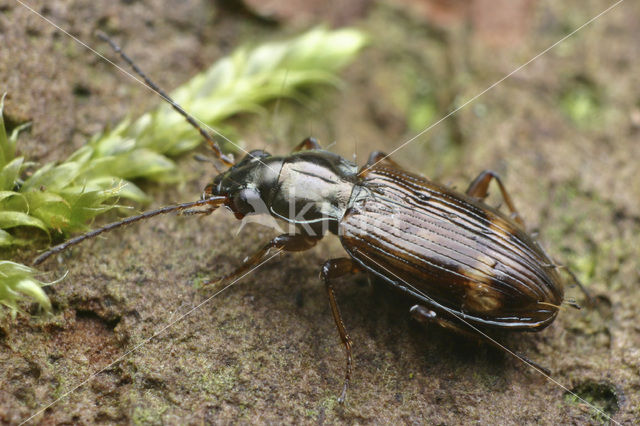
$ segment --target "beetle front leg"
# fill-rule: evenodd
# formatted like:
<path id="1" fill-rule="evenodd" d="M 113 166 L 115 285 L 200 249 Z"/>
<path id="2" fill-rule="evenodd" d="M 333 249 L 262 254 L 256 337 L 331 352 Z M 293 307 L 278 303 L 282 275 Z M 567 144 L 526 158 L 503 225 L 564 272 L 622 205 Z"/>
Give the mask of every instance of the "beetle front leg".
<path id="1" fill-rule="evenodd" d="M 511 198 L 505 188 L 498 174 L 490 170 L 485 170 L 477 176 L 467 189 L 466 194 L 472 197 L 482 200 L 488 196 L 488 187 L 492 179 L 495 179 L 499 187 L 502 196 L 511 213 L 511 218 L 524 228 L 525 226 L 524 221 L 516 209 Z"/>
<path id="2" fill-rule="evenodd" d="M 348 387 L 351 379 L 352 363 L 352 357 L 351 340 L 345 328 L 335 296 L 334 288 L 330 280 L 349 274 L 353 274 L 360 271 L 356 263 L 349 258 L 339 258 L 326 261 L 323 266 L 320 274 L 325 284 L 334 320 L 341 339 L 345 347 L 347 357 L 346 362 L 346 366 L 345 379 L 341 395 L 338 400 L 339 403 L 344 403 Z"/>
<path id="3" fill-rule="evenodd" d="M 270 250 L 274 248 L 289 252 L 304 251 L 310 249 L 315 246 L 322 237 L 314 237 L 301 234 L 292 235 L 288 234 L 284 234 L 276 237 L 250 257 L 245 260 L 241 266 L 231 273 L 217 280 L 206 283 L 202 286 L 223 286 L 232 281 L 240 277 L 249 271 L 267 257 Z"/>
<path id="4" fill-rule="evenodd" d="M 435 323 L 444 328 L 450 330 L 474 340 L 488 343 L 502 351 L 505 350 L 529 365 L 545 373 L 546 375 L 550 375 L 550 370 L 531 360 L 521 354 L 508 349 L 483 332 L 479 333 L 467 324 L 461 321 L 438 316 L 436 312 L 421 305 L 415 305 L 410 309 L 410 313 L 414 319 L 423 324 L 430 323 Z"/>

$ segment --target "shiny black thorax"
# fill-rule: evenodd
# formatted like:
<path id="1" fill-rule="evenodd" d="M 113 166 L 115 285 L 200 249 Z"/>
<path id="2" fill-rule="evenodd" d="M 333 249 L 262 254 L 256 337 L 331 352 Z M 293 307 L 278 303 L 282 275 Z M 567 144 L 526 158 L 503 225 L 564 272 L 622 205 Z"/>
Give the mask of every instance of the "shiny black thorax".
<path id="1" fill-rule="evenodd" d="M 226 195 L 229 199 L 228 206 L 238 219 L 248 214 L 269 214 L 276 218 L 299 226 L 300 232 L 316 235 L 323 235 L 327 230 L 337 235 L 339 222 L 344 215 L 347 208 L 355 185 L 358 180 L 356 165 L 333 153 L 322 150 L 305 150 L 286 156 L 272 156 L 263 151 L 252 151 L 241 161 L 225 172 L 216 177 L 212 185 L 208 186 L 204 196 L 217 195 Z"/>

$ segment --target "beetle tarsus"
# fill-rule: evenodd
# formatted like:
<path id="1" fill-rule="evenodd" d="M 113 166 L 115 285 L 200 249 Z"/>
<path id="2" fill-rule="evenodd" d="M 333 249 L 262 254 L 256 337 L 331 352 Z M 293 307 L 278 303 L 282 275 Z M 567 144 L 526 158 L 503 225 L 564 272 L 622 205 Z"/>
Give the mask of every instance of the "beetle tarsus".
<path id="1" fill-rule="evenodd" d="M 574 308 L 575 309 L 580 310 L 583 308 L 573 299 L 569 299 L 563 302 L 564 303 Z"/>
<path id="2" fill-rule="evenodd" d="M 542 371 L 545 375 L 550 376 L 551 374 L 551 370 L 529 359 L 520 353 L 514 352 L 515 355 L 523 361 L 538 370 Z"/>
<path id="3" fill-rule="evenodd" d="M 595 306 L 595 299 L 577 277 L 573 271 L 569 268 L 565 268 L 567 273 L 569 274 L 574 284 L 578 286 L 578 288 L 582 291 L 585 296 L 587 300 L 587 306 L 591 307 Z"/>

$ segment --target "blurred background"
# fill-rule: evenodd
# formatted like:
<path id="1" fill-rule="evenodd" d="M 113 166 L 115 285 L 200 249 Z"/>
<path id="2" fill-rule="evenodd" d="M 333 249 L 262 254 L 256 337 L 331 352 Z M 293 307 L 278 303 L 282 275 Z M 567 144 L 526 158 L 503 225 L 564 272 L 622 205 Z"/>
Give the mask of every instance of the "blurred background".
<path id="1" fill-rule="evenodd" d="M 352 26 L 367 33 L 368 45 L 340 75 L 340 84 L 304 90 L 296 100 L 273 101 L 257 114 L 241 114 L 224 123 L 224 134 L 248 149 L 263 148 L 282 155 L 307 136 L 314 136 L 329 149 L 362 164 L 372 150 L 392 151 L 433 125 L 392 157 L 407 169 L 463 190 L 482 169 L 499 172 L 528 226 L 555 260 L 570 267 L 594 296 L 597 304 L 579 311 L 568 309 L 543 333 L 500 336 L 500 341 L 549 368 L 557 381 L 603 411 L 599 412 L 508 355 L 433 327 L 426 330 L 410 321 L 405 301 L 365 278 L 342 280 L 337 298 L 354 343 L 354 376 L 346 407 L 335 403 L 342 383 L 344 356 L 317 270 L 326 259 L 343 256 L 338 239 L 330 238 L 310 253 L 281 256 L 44 412 L 42 422 L 169 423 L 231 422 L 466 423 L 541 424 L 607 422 L 607 415 L 624 424 L 640 419 L 640 327 L 636 324 L 640 303 L 640 179 L 636 176 L 640 159 L 639 3 L 625 1 L 467 105 L 469 101 L 615 3 L 608 1 L 487 0 L 217 1 L 124 0 L 119 2 L 65 1 L 29 1 L 30 7 L 110 58 L 115 56 L 94 36 L 97 29 L 110 33 L 160 86 L 171 91 L 241 44 L 286 39 L 321 24 L 334 28 Z M 68 270 L 70 276 L 50 289 L 55 314 L 50 318 L 3 318 L 0 323 L 0 420 L 12 424 L 24 418 L 207 298 L 193 288 L 194 282 L 226 273 L 274 235 L 257 225 L 236 236 L 232 215 L 216 214 L 201 220 L 167 217 L 130 228 L 77 249 L 64 262 L 47 266 L 53 279 Z M 0 90 L 8 93 L 4 113 L 8 130 L 31 120 L 33 128 L 19 138 L 19 152 L 38 163 L 64 160 L 96 133 L 157 106 L 161 100 L 15 1 L 0 0 Z M 151 206 L 196 199 L 215 171 L 186 154 L 177 162 L 188 178 L 183 186 L 138 183 L 154 200 Z M 566 297 L 585 303 L 582 293 L 567 285 Z M 15 255 L 25 263 L 36 251 L 24 249 Z"/>

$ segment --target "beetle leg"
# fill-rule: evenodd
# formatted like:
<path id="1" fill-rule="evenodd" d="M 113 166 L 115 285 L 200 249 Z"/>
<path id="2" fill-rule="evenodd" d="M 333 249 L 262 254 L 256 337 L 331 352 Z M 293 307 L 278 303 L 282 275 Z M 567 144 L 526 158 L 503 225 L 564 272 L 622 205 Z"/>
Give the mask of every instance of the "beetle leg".
<path id="1" fill-rule="evenodd" d="M 217 287 L 222 286 L 240 277 L 249 271 L 267 257 L 270 250 L 274 248 L 289 252 L 304 251 L 310 249 L 315 246 L 322 237 L 314 237 L 301 234 L 292 235 L 288 234 L 283 234 L 273 239 L 250 257 L 246 258 L 242 265 L 231 273 L 217 280 L 208 282 L 202 286 L 213 286 Z"/>
<path id="2" fill-rule="evenodd" d="M 309 137 L 305 139 L 292 150 L 292 154 L 293 153 L 305 150 L 318 150 L 323 148 L 321 146 L 316 139 L 312 137 Z"/>
<path id="3" fill-rule="evenodd" d="M 578 287 L 583 293 L 586 297 L 587 298 L 588 306 L 592 307 L 595 306 L 595 299 L 578 278 L 572 270 L 567 267 L 565 267 L 566 272 L 569 274 L 572 279 L 573 283 L 578 286 Z M 580 309 L 579 307 L 578 305 L 578 309 Z"/>
<path id="4" fill-rule="evenodd" d="M 474 340 L 488 343 L 502 351 L 506 350 L 514 355 L 521 360 L 550 376 L 550 370 L 529 359 L 523 355 L 506 348 L 491 338 L 483 334 L 475 332 L 462 326 L 465 324 L 455 320 L 442 317 L 438 317 L 436 312 L 421 305 L 415 305 L 410 309 L 410 313 L 414 319 L 423 324 L 431 322 L 436 323 L 446 329 L 451 330 Z"/>
<path id="5" fill-rule="evenodd" d="M 522 218 L 516 209 L 511 198 L 505 188 L 498 174 L 490 170 L 485 170 L 479 174 L 469 186 L 466 192 L 467 195 L 482 200 L 488 195 L 488 187 L 492 179 L 495 179 L 498 185 L 503 198 L 511 213 L 511 218 L 524 228 L 525 226 Z"/>
<path id="6" fill-rule="evenodd" d="M 421 305 L 415 305 L 410 308 L 410 315 L 417 321 L 423 324 L 431 323 L 435 323 L 446 329 L 451 330 L 474 340 L 478 340 L 479 336 L 464 328 L 456 322 L 447 318 L 439 317 L 436 312 Z"/>
<path id="7" fill-rule="evenodd" d="M 327 261 L 322 267 L 320 275 L 325 284 L 333 316 L 341 339 L 346 349 L 346 366 L 345 379 L 341 395 L 338 400 L 339 403 L 343 403 L 346 397 L 346 393 L 351 380 L 352 362 L 352 357 L 351 340 L 345 328 L 335 296 L 334 289 L 331 280 L 349 274 L 353 274 L 360 271 L 356 263 L 349 258 L 340 258 Z"/>

